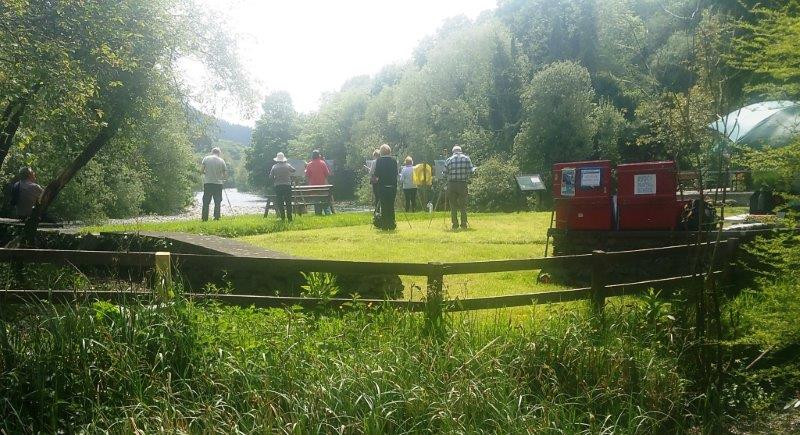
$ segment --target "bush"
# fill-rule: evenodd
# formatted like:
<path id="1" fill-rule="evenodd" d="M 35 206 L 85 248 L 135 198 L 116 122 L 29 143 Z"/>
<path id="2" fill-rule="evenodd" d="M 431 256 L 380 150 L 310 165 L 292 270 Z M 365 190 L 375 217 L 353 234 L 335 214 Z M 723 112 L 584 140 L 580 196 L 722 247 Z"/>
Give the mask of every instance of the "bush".
<path id="1" fill-rule="evenodd" d="M 517 165 L 509 161 L 503 161 L 497 157 L 492 157 L 485 161 L 476 172 L 469 187 L 470 191 L 470 208 L 476 211 L 487 212 L 510 212 L 519 210 L 525 207 L 525 202 L 518 189 L 515 178 L 520 173 Z"/>

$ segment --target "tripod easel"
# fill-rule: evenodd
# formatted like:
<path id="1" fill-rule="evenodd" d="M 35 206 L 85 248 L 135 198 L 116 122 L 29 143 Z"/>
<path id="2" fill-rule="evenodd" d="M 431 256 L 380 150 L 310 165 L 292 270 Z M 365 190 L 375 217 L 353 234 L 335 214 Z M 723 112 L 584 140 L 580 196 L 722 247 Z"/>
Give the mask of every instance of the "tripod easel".
<path id="1" fill-rule="evenodd" d="M 431 212 L 431 214 L 428 227 L 430 227 L 432 223 L 434 214 L 440 205 L 442 200 L 442 196 L 446 196 L 446 184 L 442 183 L 437 193 L 437 199 Z M 445 227 L 447 218 L 445 214 L 444 218 L 445 220 Z"/>

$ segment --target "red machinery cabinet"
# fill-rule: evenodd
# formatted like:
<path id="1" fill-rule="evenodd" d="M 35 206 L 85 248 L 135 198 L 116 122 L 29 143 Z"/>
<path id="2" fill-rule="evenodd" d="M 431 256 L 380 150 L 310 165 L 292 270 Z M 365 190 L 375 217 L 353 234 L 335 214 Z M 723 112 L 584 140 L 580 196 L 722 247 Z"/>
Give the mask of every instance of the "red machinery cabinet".
<path id="1" fill-rule="evenodd" d="M 598 161 L 586 161 L 580 162 L 558 163 L 553 166 L 553 197 L 558 198 L 605 197 L 610 199 L 611 193 L 611 163 L 607 160 L 602 160 Z M 564 179 L 565 176 L 564 169 L 573 169 L 571 179 Z"/>
<path id="2" fill-rule="evenodd" d="M 613 210 L 611 198 L 582 198 L 555 198 L 555 228 L 565 230 L 613 230 Z"/>
<path id="3" fill-rule="evenodd" d="M 684 203 L 678 201 L 676 194 L 677 184 L 675 163 L 670 161 L 624 164 L 618 165 L 616 169 L 618 185 L 617 210 L 618 226 L 619 230 L 673 230 L 677 228 Z"/>
<path id="4" fill-rule="evenodd" d="M 670 195 L 674 196 L 677 189 L 677 175 L 676 166 L 673 161 L 660 161 L 658 162 L 649 162 L 625 164 L 618 165 L 616 169 L 618 190 L 618 197 L 639 197 L 657 195 Z"/>
<path id="5" fill-rule="evenodd" d="M 553 195 L 555 199 L 556 228 L 566 230 L 613 230 L 613 209 L 611 195 L 611 161 L 603 160 L 601 161 L 590 161 L 561 163 L 553 165 Z"/>

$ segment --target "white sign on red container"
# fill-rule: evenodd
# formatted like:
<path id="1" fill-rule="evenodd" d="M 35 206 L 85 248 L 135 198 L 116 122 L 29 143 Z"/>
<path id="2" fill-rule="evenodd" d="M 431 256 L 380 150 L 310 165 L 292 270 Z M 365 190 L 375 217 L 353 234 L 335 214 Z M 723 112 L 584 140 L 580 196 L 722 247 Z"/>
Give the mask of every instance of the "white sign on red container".
<path id="1" fill-rule="evenodd" d="M 638 174 L 634 176 L 634 195 L 652 195 L 656 194 L 656 174 Z"/>

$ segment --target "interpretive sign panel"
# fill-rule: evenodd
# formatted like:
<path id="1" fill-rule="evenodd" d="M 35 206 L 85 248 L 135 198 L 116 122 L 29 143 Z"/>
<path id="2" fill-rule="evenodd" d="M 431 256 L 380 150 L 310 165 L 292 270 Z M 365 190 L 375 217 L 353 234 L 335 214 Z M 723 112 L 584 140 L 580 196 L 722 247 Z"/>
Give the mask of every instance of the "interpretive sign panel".
<path id="1" fill-rule="evenodd" d="M 531 174 L 529 175 L 520 175 L 515 177 L 517 182 L 519 186 L 522 191 L 537 191 L 546 190 L 544 183 L 542 182 L 539 174 Z"/>

